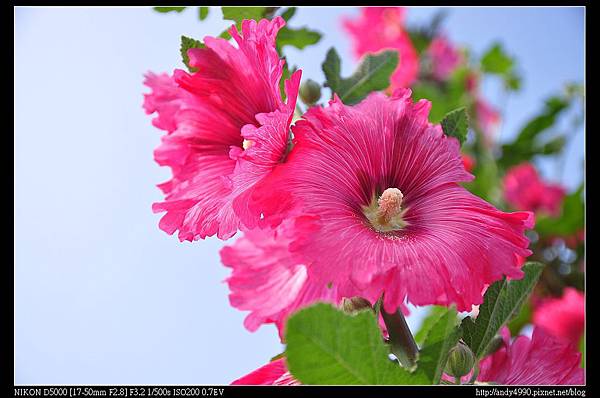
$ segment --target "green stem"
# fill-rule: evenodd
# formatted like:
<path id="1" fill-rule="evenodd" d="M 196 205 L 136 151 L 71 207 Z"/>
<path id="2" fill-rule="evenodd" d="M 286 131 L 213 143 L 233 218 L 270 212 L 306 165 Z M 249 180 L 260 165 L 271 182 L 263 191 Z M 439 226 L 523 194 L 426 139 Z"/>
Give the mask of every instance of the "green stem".
<path id="1" fill-rule="evenodd" d="M 461 377 L 457 377 L 459 376 L 455 377 L 455 384 L 457 385 L 461 385 Z"/>
<path id="2" fill-rule="evenodd" d="M 387 329 L 391 346 L 391 351 L 398 359 L 403 366 L 411 370 L 416 364 L 418 352 L 418 347 L 402 313 L 399 309 L 391 314 L 386 312 L 382 304 L 381 309 L 381 313 Z"/>

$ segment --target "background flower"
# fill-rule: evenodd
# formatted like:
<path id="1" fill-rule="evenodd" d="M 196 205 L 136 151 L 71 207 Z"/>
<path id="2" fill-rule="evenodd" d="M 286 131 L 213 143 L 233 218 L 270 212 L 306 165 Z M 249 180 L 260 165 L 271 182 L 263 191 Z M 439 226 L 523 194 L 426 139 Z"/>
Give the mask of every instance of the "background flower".
<path id="1" fill-rule="evenodd" d="M 560 211 L 560 206 L 565 195 L 565 191 L 563 187 L 557 184 L 546 183 L 540 177 L 537 171 L 533 165 L 529 163 L 524 163 L 514 167 L 509 170 L 504 178 L 504 196 L 506 201 L 514 208 L 520 210 L 540 211 L 548 213 L 554 216 L 558 216 Z"/>
<path id="2" fill-rule="evenodd" d="M 399 61 L 398 66 L 391 78 L 392 89 L 396 88 L 407 87 L 416 79 L 419 68 L 418 56 L 405 29 L 405 20 L 406 10 L 401 7 L 362 7 L 359 19 L 344 19 L 343 26 L 351 36 L 353 43 L 353 51 L 356 58 L 361 58 L 364 54 L 375 53 L 389 49 L 397 50 L 399 54 Z"/>
<path id="3" fill-rule="evenodd" d="M 578 345 L 583 335 L 585 324 L 585 299 L 584 294 L 573 288 L 566 287 L 561 298 L 546 298 L 539 301 L 535 307 L 533 317 L 533 324 L 557 338 L 563 339 L 575 346 Z"/>

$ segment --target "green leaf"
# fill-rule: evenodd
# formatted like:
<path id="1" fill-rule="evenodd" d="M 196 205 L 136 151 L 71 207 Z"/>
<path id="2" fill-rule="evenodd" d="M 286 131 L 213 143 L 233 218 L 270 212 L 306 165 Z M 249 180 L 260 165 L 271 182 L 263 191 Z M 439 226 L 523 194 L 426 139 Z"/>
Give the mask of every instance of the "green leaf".
<path id="1" fill-rule="evenodd" d="M 154 10 L 158 12 L 163 13 L 175 12 L 179 13 L 186 9 L 188 7 L 153 7 Z"/>
<path id="2" fill-rule="evenodd" d="M 293 17 L 296 12 L 296 7 L 288 7 L 281 15 L 282 18 L 287 22 Z"/>
<path id="3" fill-rule="evenodd" d="M 328 304 L 318 303 L 293 314 L 287 322 L 285 340 L 287 344 L 286 348 L 287 364 L 292 375 L 304 384 L 337 385 L 378 385 L 424 384 L 428 381 L 421 375 L 413 375 L 388 358 L 388 350 L 385 345 L 373 311 L 366 310 L 353 315 L 346 314 Z"/>
<path id="4" fill-rule="evenodd" d="M 510 331 L 512 336 L 518 336 L 523 327 L 531 322 L 532 312 L 531 306 L 529 301 L 525 301 L 521 308 L 519 312 L 507 325 Z"/>
<path id="5" fill-rule="evenodd" d="M 461 145 L 464 143 L 467 137 L 468 129 L 468 116 L 465 108 L 463 107 L 450 112 L 444 117 L 441 123 L 442 128 L 445 134 L 449 136 L 454 137 L 458 139 Z"/>
<path id="6" fill-rule="evenodd" d="M 577 190 L 566 196 L 563 202 L 560 216 L 555 218 L 545 215 L 540 215 L 537 218 L 535 228 L 540 235 L 547 236 L 568 236 L 576 233 L 584 227 L 585 215 L 585 210 L 583 198 L 583 192 L 584 186 L 582 182 Z"/>
<path id="7" fill-rule="evenodd" d="M 461 331 L 456 310 L 453 308 L 444 308 L 445 311 L 435 311 L 439 313 L 436 321 L 432 323 L 423 340 L 423 346 L 420 350 L 416 374 L 424 374 L 432 385 L 439 383 L 448 358 L 449 351 L 457 344 L 461 336 Z"/>
<path id="8" fill-rule="evenodd" d="M 432 306 L 427 316 L 425 317 L 419 330 L 415 335 L 415 340 L 419 346 L 422 346 L 427 335 L 433 326 L 441 317 L 447 313 L 447 307 L 439 306 Z"/>
<path id="9" fill-rule="evenodd" d="M 301 49 L 305 48 L 306 46 L 313 45 L 319 42 L 321 38 L 321 34 L 318 32 L 310 30 L 306 28 L 295 29 L 285 26 L 278 32 L 276 44 L 278 52 L 281 52 L 281 50 L 284 46 L 289 45 Z"/>
<path id="10" fill-rule="evenodd" d="M 492 340 L 500 329 L 514 314 L 518 312 L 521 305 L 530 294 L 542 271 L 544 265 L 534 262 L 528 262 L 523 267 L 524 275 L 522 279 L 509 281 L 505 278 L 489 286 L 484 297 L 484 303 L 480 306 L 478 317 L 474 320 L 468 317 L 463 320 L 461 326 L 464 341 L 471 349 L 477 358 L 481 359 L 485 355 Z"/>
<path id="11" fill-rule="evenodd" d="M 336 93 L 344 103 L 351 104 L 355 104 L 364 98 L 371 92 L 386 89 L 390 84 L 390 77 L 398 65 L 398 53 L 395 51 L 385 51 L 375 55 L 367 55 L 363 60 L 354 73 L 349 78 L 344 78 L 340 77 L 341 63 L 339 56 L 333 47 L 328 51 L 325 62 L 321 65 L 326 77 L 326 86 L 330 87 L 332 91 Z"/>
<path id="12" fill-rule="evenodd" d="M 206 19 L 208 15 L 209 11 L 209 7 L 199 7 L 198 11 L 199 13 L 199 19 L 202 21 Z"/>
<path id="13" fill-rule="evenodd" d="M 502 156 L 498 161 L 502 168 L 507 168 L 530 159 L 537 154 L 551 154 L 556 153 L 561 150 L 564 145 L 564 138 L 557 138 L 547 143 L 540 143 L 539 138 L 543 132 L 554 125 L 561 113 L 569 107 L 569 101 L 560 97 L 551 97 L 546 101 L 545 106 L 541 113 L 528 121 L 513 141 L 502 146 Z"/>
<path id="14" fill-rule="evenodd" d="M 267 10 L 267 7 L 221 7 L 224 19 L 231 20 L 235 21 L 236 25 L 241 24 L 244 19 L 248 19 L 259 20 L 263 18 Z"/>
<path id="15" fill-rule="evenodd" d="M 191 67 L 189 64 L 189 57 L 187 53 L 189 49 L 194 48 L 204 48 L 204 44 L 200 41 L 182 35 L 181 38 L 180 52 L 182 57 L 182 60 L 190 72 L 195 72 L 196 68 Z"/>
<path id="16" fill-rule="evenodd" d="M 499 43 L 495 43 L 483 56 L 481 60 L 481 67 L 482 71 L 493 74 L 497 74 L 501 75 L 510 72 L 514 64 L 514 60 L 505 53 L 502 47 Z"/>

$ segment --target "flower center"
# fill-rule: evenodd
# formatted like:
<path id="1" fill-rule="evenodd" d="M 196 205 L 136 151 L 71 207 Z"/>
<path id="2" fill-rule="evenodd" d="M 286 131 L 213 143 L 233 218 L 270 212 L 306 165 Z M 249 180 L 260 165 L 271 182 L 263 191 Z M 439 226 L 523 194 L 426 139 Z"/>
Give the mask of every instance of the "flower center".
<path id="1" fill-rule="evenodd" d="M 402 209 L 403 196 L 402 192 L 397 188 L 387 188 L 378 199 L 374 197 L 369 206 L 363 207 L 363 211 L 373 228 L 380 232 L 388 232 L 402 229 L 408 224 L 403 220 L 403 216 L 407 209 Z"/>
<path id="2" fill-rule="evenodd" d="M 254 145 L 254 141 L 250 140 L 244 139 L 242 145 L 243 149 L 245 150 L 249 148 Z"/>

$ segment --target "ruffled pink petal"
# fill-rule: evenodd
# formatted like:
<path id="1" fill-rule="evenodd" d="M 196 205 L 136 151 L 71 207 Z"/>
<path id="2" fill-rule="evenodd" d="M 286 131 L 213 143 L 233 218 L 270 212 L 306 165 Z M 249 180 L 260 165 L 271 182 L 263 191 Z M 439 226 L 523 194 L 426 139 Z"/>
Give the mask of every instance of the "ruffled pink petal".
<path id="1" fill-rule="evenodd" d="M 353 43 L 353 51 L 356 58 L 360 58 L 367 54 L 371 54 L 390 49 L 398 51 L 399 55 L 399 63 L 391 78 L 392 88 L 408 87 L 417 78 L 419 67 L 418 55 L 405 29 L 404 24 L 406 9 L 401 7 L 363 7 L 360 16 L 356 19 L 346 19 L 342 21 L 345 29 L 351 36 Z"/>
<path id="2" fill-rule="evenodd" d="M 246 228 L 254 228 L 258 226 L 264 213 L 269 211 L 264 207 L 264 199 L 270 200 L 269 188 L 265 191 L 261 184 L 268 186 L 269 176 L 274 169 L 284 161 L 288 146 L 288 142 L 290 138 L 290 127 L 294 113 L 301 75 L 301 71 L 296 71 L 286 83 L 287 104 L 275 111 L 267 114 L 259 114 L 255 116 L 260 125 L 258 127 L 252 124 L 247 125 L 242 128 L 242 134 L 249 147 L 241 152 L 237 147 L 232 148 L 231 157 L 236 160 L 236 166 L 232 178 L 233 192 L 231 196 L 235 197 L 233 204 L 236 213 Z"/>
<path id="3" fill-rule="evenodd" d="M 533 319 L 533 324 L 556 337 L 576 345 L 578 344 L 583 334 L 585 325 L 585 297 L 579 290 L 570 287 L 566 287 L 561 298 L 552 298 L 544 299 L 538 304 L 534 310 Z"/>
<path id="4" fill-rule="evenodd" d="M 188 50 L 190 65 L 198 69 L 194 74 L 176 69 L 173 76 L 148 74 L 145 82 L 153 91 L 145 96 L 144 107 L 147 113 L 157 112 L 154 125 L 168 132 L 155 152 L 155 159 L 161 165 L 171 167 L 173 178 L 159 186 L 165 194 L 165 200 L 152 206 L 155 212 L 167 212 L 159 224 L 162 229 L 171 234 L 178 230 L 180 240 L 194 240 L 216 235 L 223 240 L 231 237 L 240 226 L 240 221 L 233 208 L 233 200 L 245 193 L 238 188 L 234 197 L 232 178 L 235 172 L 236 160 L 231 158 L 232 148 L 242 151 L 243 143 L 242 129 L 248 132 L 265 121 L 265 114 L 295 106 L 299 73 L 287 85 L 292 99 L 286 105 L 281 99 L 279 85 L 284 61 L 279 58 L 275 46 L 276 33 L 285 23 L 281 17 L 271 20 L 243 21 L 241 35 L 234 26 L 230 32 L 238 47 L 223 39 L 208 37 L 204 40 L 205 48 Z M 282 130 L 263 132 L 262 141 L 268 141 L 267 133 L 276 134 L 271 149 L 275 154 L 262 154 L 274 159 L 285 150 L 287 143 L 280 140 Z M 272 169 L 265 167 L 247 172 L 253 174 L 253 185 Z"/>
<path id="5" fill-rule="evenodd" d="M 232 268 L 232 275 L 226 280 L 231 291 L 230 302 L 233 307 L 250 312 L 244 322 L 245 328 L 254 332 L 261 324 L 275 323 L 282 338 L 285 322 L 290 314 L 301 308 L 318 301 L 330 302 L 336 304 L 342 299 L 337 297 L 337 289 L 327 287 L 325 283 L 313 281 L 307 276 L 307 266 L 298 262 L 290 255 L 288 245 L 294 238 L 294 220 L 287 220 L 276 229 L 257 229 L 248 231 L 232 245 L 224 247 L 221 251 L 221 259 L 224 265 Z"/>
<path id="6" fill-rule="evenodd" d="M 232 382 L 231 385 L 300 385 L 301 383 L 294 379 L 288 371 L 283 358 L 281 358 L 267 364 L 252 372 Z"/>
<path id="7" fill-rule="evenodd" d="M 573 345 L 568 344 L 556 339 L 539 328 L 535 328 L 531 339 L 525 336 L 519 336 L 510 343 L 505 341 L 504 346 L 493 354 L 483 359 L 480 363 L 480 371 L 477 381 L 486 381 L 509 385 L 578 385 L 584 383 L 584 370 L 580 367 L 581 359 L 581 354 L 575 350 Z"/>
<path id="8" fill-rule="evenodd" d="M 518 256 L 529 256 L 528 242 L 523 233 L 532 223 L 531 213 L 503 213 L 459 186 L 457 182 L 472 180 L 473 176 L 464 170 L 457 140 L 444 135 L 440 127 L 432 125 L 427 120 L 430 104 L 427 100 L 412 104 L 409 90 L 398 90 L 391 99 L 381 94 L 373 94 L 357 106 L 347 107 L 336 98 L 328 108 L 312 108 L 293 128 L 296 146 L 290 154 L 276 185 L 302 208 L 304 213 L 312 217 L 311 222 L 297 223 L 298 232 L 289 249 L 309 262 L 309 276 L 325 282 L 333 282 L 345 296 L 346 289 L 362 291 L 367 299 L 374 301 L 385 291 L 385 305 L 389 312 L 406 300 L 416 305 L 456 303 L 461 311 L 469 311 L 472 305 L 482 303 L 482 288 L 506 275 L 516 278 L 522 277 Z M 398 188 L 403 194 L 404 220 L 409 224 L 403 230 L 381 233 L 371 227 L 362 209 L 387 188 Z"/>

